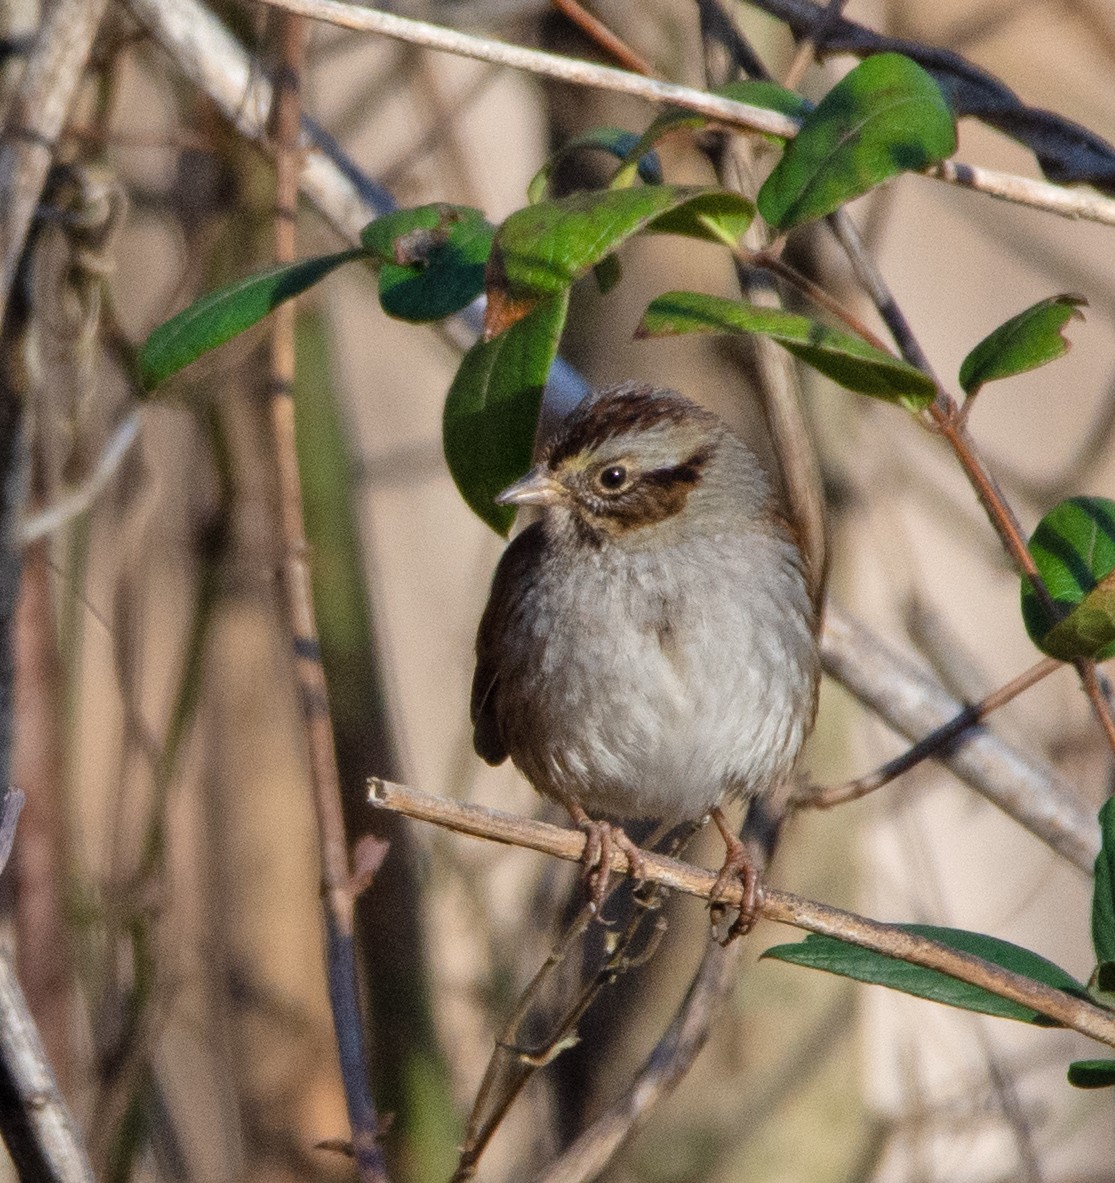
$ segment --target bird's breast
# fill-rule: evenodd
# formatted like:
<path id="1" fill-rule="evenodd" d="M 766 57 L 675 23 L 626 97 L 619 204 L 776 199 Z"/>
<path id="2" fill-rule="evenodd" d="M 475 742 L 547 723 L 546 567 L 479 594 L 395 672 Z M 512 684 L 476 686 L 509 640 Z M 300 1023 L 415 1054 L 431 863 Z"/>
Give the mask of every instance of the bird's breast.
<path id="1" fill-rule="evenodd" d="M 712 544 L 666 555 L 600 555 L 573 573 L 548 572 L 536 603 L 548 606 L 530 622 L 528 650 L 518 654 L 524 676 L 534 670 L 530 709 L 522 713 L 508 747 L 517 764 L 542 791 L 576 801 L 591 813 L 681 820 L 702 815 L 727 792 L 762 792 L 791 765 L 804 736 L 803 699 L 812 699 L 815 674 L 808 601 L 798 575 L 775 580 L 737 548 L 727 551 Z M 782 626 L 788 612 L 798 623 L 772 629 L 774 616 Z"/>

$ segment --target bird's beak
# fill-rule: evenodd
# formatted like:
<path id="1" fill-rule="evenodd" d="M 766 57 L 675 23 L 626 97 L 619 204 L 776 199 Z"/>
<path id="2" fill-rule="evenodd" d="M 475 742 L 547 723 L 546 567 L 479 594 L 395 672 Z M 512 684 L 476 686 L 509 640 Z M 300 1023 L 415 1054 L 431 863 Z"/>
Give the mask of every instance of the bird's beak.
<path id="1" fill-rule="evenodd" d="M 542 467 L 537 467 L 501 492 L 495 499 L 497 504 L 506 505 L 526 505 L 549 506 L 555 504 L 564 497 L 564 487 Z"/>

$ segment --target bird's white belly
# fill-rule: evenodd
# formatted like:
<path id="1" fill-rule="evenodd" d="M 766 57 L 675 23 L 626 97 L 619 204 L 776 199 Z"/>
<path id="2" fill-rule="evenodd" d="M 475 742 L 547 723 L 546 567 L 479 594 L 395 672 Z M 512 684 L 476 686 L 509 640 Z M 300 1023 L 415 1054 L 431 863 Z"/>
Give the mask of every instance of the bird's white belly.
<path id="1" fill-rule="evenodd" d="M 802 741 L 801 696 L 813 694 L 812 643 L 805 621 L 789 646 L 772 641 L 774 630 L 757 631 L 754 599 L 747 597 L 746 577 L 723 582 L 727 593 L 710 600 L 664 593 L 654 569 L 617 579 L 600 579 L 592 589 L 598 609 L 585 619 L 585 588 L 570 589 L 568 628 L 559 625 L 536 635 L 539 685 L 537 726 L 547 730 L 547 720 L 565 719 L 560 737 L 543 747 L 545 767 L 523 768 L 535 783 L 597 815 L 656 818 L 671 822 L 700 817 L 727 793 L 747 795 L 765 790 L 790 769 Z"/>

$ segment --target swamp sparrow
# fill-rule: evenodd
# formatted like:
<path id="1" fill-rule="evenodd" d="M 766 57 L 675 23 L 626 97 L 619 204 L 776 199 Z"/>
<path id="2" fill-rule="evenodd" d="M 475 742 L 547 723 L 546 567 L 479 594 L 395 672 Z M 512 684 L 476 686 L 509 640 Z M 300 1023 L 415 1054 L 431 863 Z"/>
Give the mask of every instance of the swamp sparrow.
<path id="1" fill-rule="evenodd" d="M 797 543 L 775 509 L 769 484 L 757 458 L 716 416 L 674 392 L 628 383 L 590 394 L 558 427 L 533 470 L 498 496 L 500 504 L 541 507 L 541 517 L 518 535 L 502 555 L 479 628 L 471 707 L 476 752 L 492 765 L 509 757 L 538 791 L 562 804 L 589 835 L 584 856 L 598 907 L 606 884 L 611 842 L 623 847 L 638 875 L 639 853 L 620 828 L 598 818 L 654 819 L 670 825 L 712 814 L 730 847 L 718 888 L 733 874 L 743 879 L 745 903 L 736 931 L 746 931 L 757 905 L 757 877 L 718 808 L 725 796 L 749 799 L 771 792 L 789 775 L 814 717 L 818 672 L 816 624 Z"/>

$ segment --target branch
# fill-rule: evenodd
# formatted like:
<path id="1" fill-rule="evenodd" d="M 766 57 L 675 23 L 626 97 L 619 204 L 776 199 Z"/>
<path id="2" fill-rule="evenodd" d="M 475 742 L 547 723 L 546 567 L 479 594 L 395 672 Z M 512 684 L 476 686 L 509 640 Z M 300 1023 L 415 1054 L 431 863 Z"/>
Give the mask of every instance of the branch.
<path id="1" fill-rule="evenodd" d="M 642 77 L 625 71 L 462 33 L 439 26 L 333 0 L 264 0 L 269 5 L 356 31 L 372 32 L 412 44 L 517 69 L 569 83 L 630 95 L 657 104 L 667 104 L 696 112 L 733 126 L 790 139 L 796 134 L 798 122 L 769 110 L 728 100 L 703 91 Z M 928 171 L 926 175 L 974 189 L 1003 200 L 1024 204 L 1066 217 L 1090 220 L 1115 226 L 1115 200 L 1094 194 L 1073 194 L 1055 185 L 953 162 Z M 129 0 L 135 9 L 138 0 Z"/>
<path id="2" fill-rule="evenodd" d="M 597 1177 L 621 1146 L 642 1126 L 655 1105 L 675 1089 L 699 1054 L 736 978 L 739 962 L 746 947 L 744 941 L 735 941 L 726 947 L 710 942 L 684 1000 L 675 1017 L 630 1085 L 558 1158 L 535 1177 L 532 1183 L 577 1183 Z"/>
<path id="3" fill-rule="evenodd" d="M 1053 658 L 1044 658 L 1022 674 L 976 703 L 966 706 L 943 725 L 919 740 L 903 753 L 871 772 L 843 784 L 827 788 L 814 787 L 796 796 L 795 803 L 800 807 L 830 808 L 865 796 L 884 786 L 929 758 L 940 758 L 963 736 L 992 713 L 1046 677 L 1062 668 L 1065 664 Z"/>
<path id="4" fill-rule="evenodd" d="M 354 940 L 354 892 L 342 806 L 342 795 L 328 691 L 318 635 L 305 529 L 294 408 L 296 305 L 288 303 L 275 310 L 271 338 L 270 406 L 280 498 L 284 585 L 293 664 L 309 762 L 311 796 L 316 818 L 321 864 L 329 994 L 356 1167 L 360 1183 L 387 1183 L 387 1167 L 378 1139 L 379 1123 L 369 1089 L 366 1045 L 359 998 Z M 296 258 L 296 228 L 300 164 L 300 88 L 306 33 L 303 19 L 279 13 L 277 36 L 280 57 L 274 107 L 274 138 L 276 162 L 275 262 L 288 264 Z"/>
<path id="5" fill-rule="evenodd" d="M 1099 830 L 1094 818 L 1080 808 L 1072 785 L 1047 765 L 995 737 L 982 726 L 976 726 L 937 758 L 965 782 L 1083 871 L 1090 872 L 1099 846 Z M 833 604 L 828 605 L 821 647 L 823 669 L 861 702 L 913 743 L 960 714 L 965 705 L 948 692 L 933 676 L 898 653 Z"/>
<path id="6" fill-rule="evenodd" d="M 1115 1014 L 1088 1002 L 892 925 L 878 922 L 768 887 L 757 911 L 763 918 L 832 937 L 919 966 L 938 971 L 1006 998 L 1108 1045 L 1115 1046 Z M 541 852 L 571 862 L 582 862 L 587 837 L 581 830 L 565 829 L 539 821 L 448 799 L 373 778 L 369 783 L 369 804 L 469 835 Z M 644 880 L 708 900 L 718 879 L 715 873 L 643 849 Z M 616 847 L 611 851 L 611 871 L 631 875 L 627 855 Z M 719 897 L 731 908 L 742 904 L 742 886 L 734 883 Z"/>
<path id="7" fill-rule="evenodd" d="M 93 1183 L 94 1176 L 76 1124 L 60 1092 L 33 1019 L 6 950 L 0 952 L 0 1132 L 21 1178 L 41 1183 Z M 0 872 L 7 862 L 24 797 L 21 791 L 8 787 L 0 798 Z"/>

